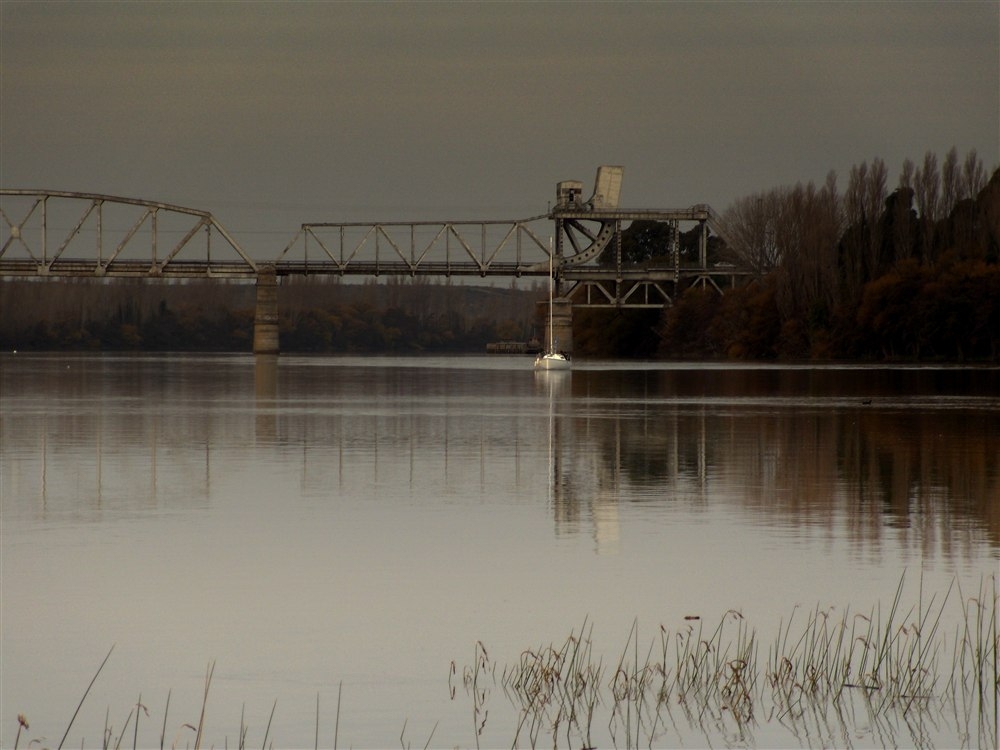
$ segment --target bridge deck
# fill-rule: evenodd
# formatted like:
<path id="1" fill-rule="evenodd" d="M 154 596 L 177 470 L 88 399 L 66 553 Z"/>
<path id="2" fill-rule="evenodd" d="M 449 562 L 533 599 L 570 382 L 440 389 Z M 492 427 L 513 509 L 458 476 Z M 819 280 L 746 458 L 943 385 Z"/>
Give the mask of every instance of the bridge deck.
<path id="1" fill-rule="evenodd" d="M 230 278 L 256 279 L 259 271 L 239 261 L 172 261 L 161 266 L 145 261 L 115 261 L 107 265 L 85 260 L 60 259 L 44 265 L 30 259 L 1 259 L 0 263 L 0 276 L 20 277 L 103 278 L 171 278 L 175 279 Z M 500 277 L 548 277 L 548 269 L 535 265 L 527 266 L 515 263 L 495 262 L 485 268 L 476 263 L 423 262 L 417 265 L 396 261 L 353 261 L 347 264 L 318 260 L 314 261 L 281 261 L 272 265 L 278 277 L 320 275 L 377 277 L 381 276 Z M 654 267 L 566 266 L 560 271 L 560 278 L 570 281 L 616 280 L 629 281 L 673 281 L 676 275 L 686 279 L 695 276 L 729 277 L 744 276 L 746 272 L 726 267 L 704 268 L 683 264 L 679 269 Z"/>

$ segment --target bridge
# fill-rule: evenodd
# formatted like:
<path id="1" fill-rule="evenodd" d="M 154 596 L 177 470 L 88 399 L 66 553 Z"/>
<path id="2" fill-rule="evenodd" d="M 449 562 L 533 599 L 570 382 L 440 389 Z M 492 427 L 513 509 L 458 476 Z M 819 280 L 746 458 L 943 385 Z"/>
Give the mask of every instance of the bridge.
<path id="1" fill-rule="evenodd" d="M 585 202 L 580 181 L 558 182 L 556 203 L 549 213 L 518 220 L 304 223 L 277 256 L 268 260 L 253 259 L 210 212 L 165 203 L 90 193 L 0 188 L 0 215 L 7 226 L 7 237 L 0 250 L 0 277 L 64 278 L 245 279 L 257 281 L 254 352 L 278 351 L 277 312 L 278 278 L 292 276 L 331 275 L 335 276 L 538 277 L 552 276 L 556 290 L 554 313 L 560 343 L 572 350 L 572 307 L 659 308 L 671 304 L 681 286 L 696 284 L 721 290 L 736 283 L 742 273 L 734 268 L 709 267 L 707 255 L 708 231 L 725 236 L 719 217 L 705 203 L 682 209 L 623 209 L 618 206 L 623 168 L 606 165 L 598 169 L 593 195 Z M 622 224 L 638 220 L 668 223 L 671 239 L 668 254 L 673 262 L 663 267 L 630 267 L 621 261 Z M 700 226 L 699 261 L 693 265 L 680 263 L 679 238 L 682 221 Z M 611 250 L 615 262 L 596 263 Z"/>

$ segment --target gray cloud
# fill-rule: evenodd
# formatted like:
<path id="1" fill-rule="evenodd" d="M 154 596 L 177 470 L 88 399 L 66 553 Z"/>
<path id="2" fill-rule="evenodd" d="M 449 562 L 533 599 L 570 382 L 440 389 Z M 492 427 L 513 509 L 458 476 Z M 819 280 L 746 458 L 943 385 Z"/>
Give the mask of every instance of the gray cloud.
<path id="1" fill-rule="evenodd" d="M 1000 104 L 1000 7 L 994 2 L 970 3 L 150 3 L 37 3 L 6 1 L 0 7 L 0 62 L 2 66 L 0 181 L 5 186 L 85 190 L 158 199 L 212 210 L 236 233 L 293 231 L 301 221 L 424 218 L 509 218 L 544 212 L 558 179 L 591 179 L 598 163 L 625 164 L 623 200 L 627 205 L 658 207 L 708 202 L 721 209 L 740 195 L 795 181 L 822 180 L 831 168 L 845 177 L 852 164 L 879 156 L 897 171 L 904 158 L 976 148 L 991 169 L 998 163 Z"/>

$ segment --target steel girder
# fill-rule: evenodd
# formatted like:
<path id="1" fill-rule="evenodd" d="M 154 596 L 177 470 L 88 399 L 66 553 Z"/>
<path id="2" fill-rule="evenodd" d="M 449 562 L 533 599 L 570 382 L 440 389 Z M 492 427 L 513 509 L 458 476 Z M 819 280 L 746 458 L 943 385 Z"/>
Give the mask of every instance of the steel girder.
<path id="1" fill-rule="evenodd" d="M 0 271 L 5 275 L 60 276 L 152 276 L 201 277 L 214 275 L 252 277 L 256 275 L 257 265 L 211 213 L 165 203 L 100 194 L 60 191 L 0 189 L 5 206 L 0 204 L 0 215 L 8 228 L 8 235 L 0 250 Z M 220 261 L 211 257 L 213 231 L 235 252 L 238 260 Z M 91 258 L 65 257 L 68 247 L 79 248 L 83 235 L 92 235 Z M 204 256 L 193 260 L 177 256 L 197 245 L 195 238 L 204 231 Z M 108 227 L 105 220 L 108 212 L 114 212 L 118 227 Z M 12 218 L 12 204 L 19 204 L 20 214 Z M 148 239 L 148 246 L 138 249 L 144 239 Z"/>

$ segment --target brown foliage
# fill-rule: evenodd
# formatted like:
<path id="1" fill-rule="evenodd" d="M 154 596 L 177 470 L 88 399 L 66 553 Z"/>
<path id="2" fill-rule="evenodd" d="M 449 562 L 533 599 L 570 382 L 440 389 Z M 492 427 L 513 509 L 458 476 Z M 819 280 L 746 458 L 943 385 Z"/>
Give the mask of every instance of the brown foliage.
<path id="1" fill-rule="evenodd" d="M 927 358 L 956 360 L 977 359 L 996 359 L 1000 351 L 1000 266 L 973 260 L 957 260 L 950 254 L 934 269 L 911 262 L 900 265 L 892 272 L 867 286 L 858 315 L 858 327 L 868 343 L 869 352 L 888 358 Z"/>
<path id="2" fill-rule="evenodd" d="M 1000 356 L 1000 312 L 1000 169 L 988 181 L 974 150 L 961 165 L 953 148 L 939 172 L 936 157 L 928 151 L 920 168 L 905 164 L 898 189 L 887 195 L 885 164 L 880 160 L 854 167 L 845 197 L 839 198 L 833 174 L 821 190 L 812 184 L 774 191 L 738 201 L 726 216 L 736 242 L 746 246 L 735 254 L 748 269 L 760 271 L 764 256 L 747 257 L 756 246 L 774 266 L 750 285 L 719 298 L 689 289 L 663 316 L 661 354 L 668 357 L 723 356 L 742 358 L 911 358 L 997 360 Z"/>

